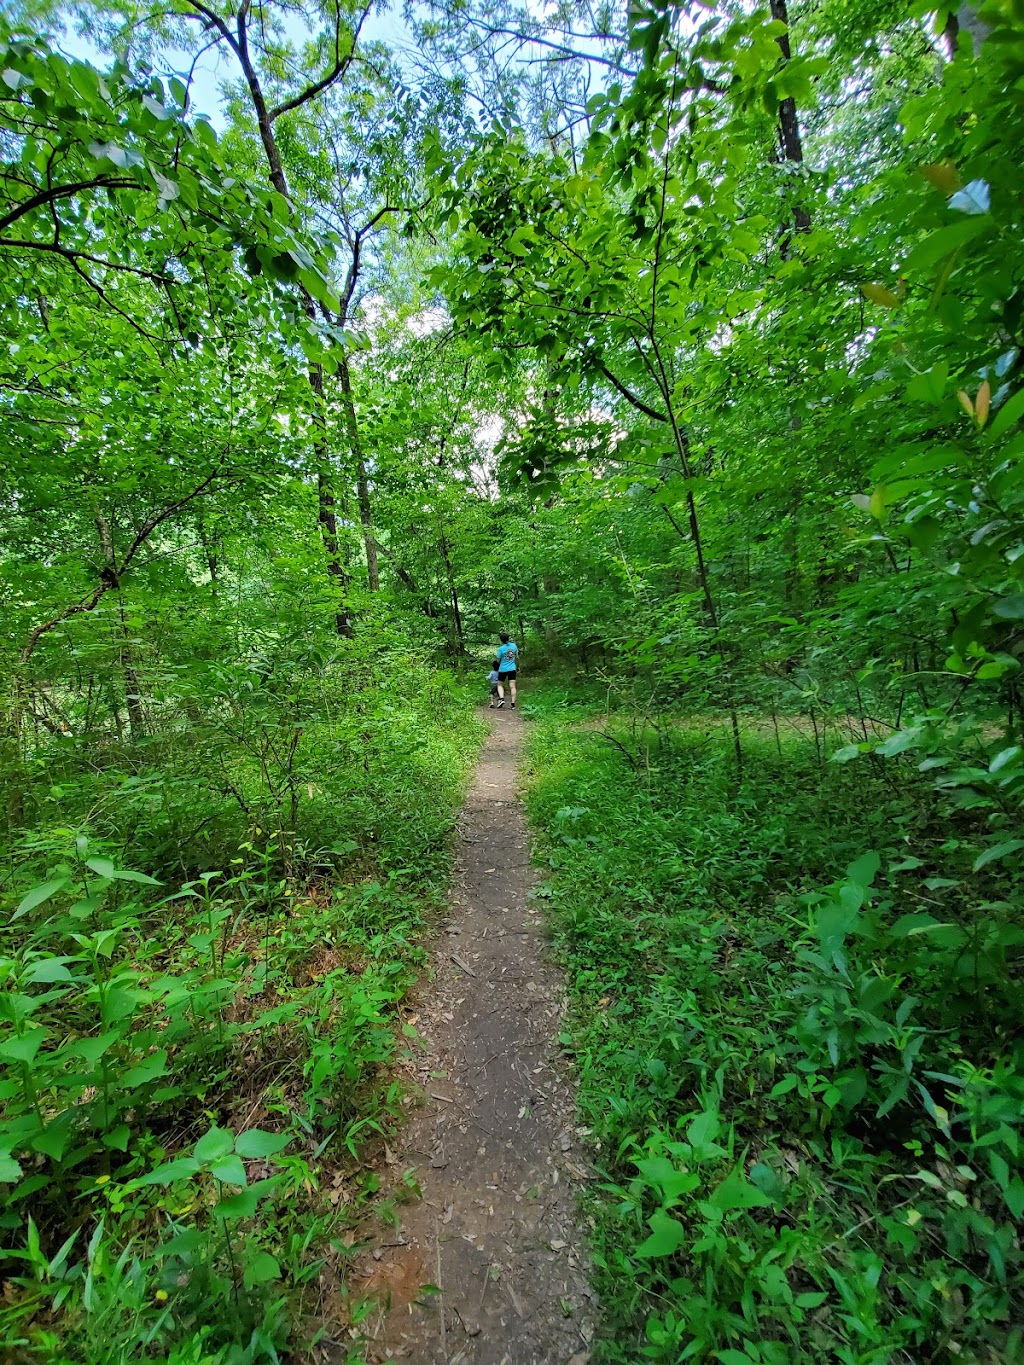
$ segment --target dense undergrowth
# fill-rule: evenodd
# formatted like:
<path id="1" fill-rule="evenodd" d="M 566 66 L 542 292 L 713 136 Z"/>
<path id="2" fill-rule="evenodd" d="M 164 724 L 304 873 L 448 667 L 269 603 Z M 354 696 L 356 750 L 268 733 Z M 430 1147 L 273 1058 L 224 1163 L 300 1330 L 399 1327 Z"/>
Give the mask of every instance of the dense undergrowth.
<path id="1" fill-rule="evenodd" d="M 1024 1270 L 1016 1225 L 1024 1209 L 1020 1135 L 1024 1111 L 1020 966 L 1023 935 L 1012 921 L 1013 865 L 984 853 L 968 812 L 954 819 L 906 760 L 820 767 L 811 741 L 791 732 L 781 745 L 749 723 L 744 730 L 744 780 L 737 786 L 730 734 L 724 726 L 690 720 L 634 733 L 621 716 L 604 729 L 554 693 L 541 699 L 531 741 L 530 808 L 550 877 L 544 886 L 575 1005 L 565 1042 L 579 1062 L 581 1118 L 592 1129 L 600 1178 L 592 1188 L 596 1285 L 606 1312 L 599 1360 L 842 1361 L 1013 1361 L 1024 1357 L 1021 1317 Z"/>
<path id="2" fill-rule="evenodd" d="M 450 829 L 481 731 L 456 678 L 381 657 L 363 683 L 354 659 L 290 671 L 281 641 L 237 666 L 257 670 L 261 687 L 218 698 L 206 676 L 205 713 L 195 724 L 169 724 L 146 745 L 106 748 L 58 737 L 38 759 L 50 777 L 23 835 L 5 851 L 0 1008 L 0 1176 L 5 1282 L 0 1329 L 6 1359 L 89 1362 L 247 1362 L 309 1356 L 317 1338 L 343 1359 L 361 1315 L 345 1284 L 355 1225 L 378 1186 L 368 1157 L 402 1106 L 389 1066 L 403 1044 L 396 1009 L 422 962 L 421 931 L 447 884 Z M 304 717 L 294 746 L 296 707 Z"/>

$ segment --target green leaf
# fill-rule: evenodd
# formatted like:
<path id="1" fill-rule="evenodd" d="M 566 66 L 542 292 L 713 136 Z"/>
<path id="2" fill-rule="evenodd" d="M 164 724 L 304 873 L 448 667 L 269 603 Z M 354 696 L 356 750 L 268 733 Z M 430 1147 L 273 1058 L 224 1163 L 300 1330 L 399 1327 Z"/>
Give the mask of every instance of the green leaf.
<path id="1" fill-rule="evenodd" d="M 764 1193 L 753 1185 L 744 1175 L 740 1167 L 736 1167 L 711 1195 L 709 1201 L 712 1206 L 723 1211 L 739 1210 L 767 1205 L 771 1202 Z"/>
<path id="2" fill-rule="evenodd" d="M 1005 434 L 1024 414 L 1024 388 L 1023 388 L 1003 403 L 993 420 L 989 424 L 987 429 L 990 438 L 995 439 Z"/>
<path id="3" fill-rule="evenodd" d="M 1019 1221 L 1024 1215 L 1024 1180 L 1019 1176 L 1014 1176 L 1004 1193 L 1004 1199 L 1014 1219 Z"/>
<path id="4" fill-rule="evenodd" d="M 133 1089 L 150 1082 L 166 1074 L 167 1070 L 167 1053 L 162 1048 L 134 1067 L 125 1072 L 120 1078 L 120 1085 L 127 1090 Z"/>
<path id="5" fill-rule="evenodd" d="M 671 1255 L 682 1245 L 686 1235 L 683 1226 L 675 1219 L 660 1211 L 653 1214 L 648 1221 L 652 1234 L 635 1250 L 634 1256 L 647 1259 L 658 1258 Z"/>
<path id="6" fill-rule="evenodd" d="M 681 1195 L 694 1189 L 700 1184 L 700 1178 L 696 1173 L 679 1171 L 667 1158 L 661 1156 L 642 1160 L 636 1163 L 641 1173 L 651 1185 L 660 1191 L 662 1199 L 666 1202 L 677 1199 Z"/>
<path id="7" fill-rule="evenodd" d="M 200 1163 L 191 1158 L 179 1158 L 162 1164 L 146 1174 L 131 1181 L 127 1189 L 133 1189 L 155 1184 L 166 1186 L 191 1177 L 199 1171 Z"/>
<path id="8" fill-rule="evenodd" d="M 70 877 L 64 876 L 53 879 L 30 890 L 19 904 L 12 918 L 12 923 L 38 906 L 44 903 L 62 890 L 70 881 Z"/>
<path id="9" fill-rule="evenodd" d="M 244 1269 L 244 1280 L 247 1287 L 269 1282 L 281 1278 L 281 1270 L 278 1261 L 271 1255 L 265 1251 L 261 1251 L 246 1261 Z"/>
<path id="10" fill-rule="evenodd" d="M 775 1084 L 769 1094 L 769 1098 L 778 1098 L 792 1091 L 799 1083 L 799 1076 L 793 1073 L 791 1073 Z"/>
<path id="11" fill-rule="evenodd" d="M 928 371 L 914 376 L 907 385 L 907 396 L 917 402 L 934 405 L 940 403 L 945 393 L 945 387 L 949 372 L 948 365 L 940 361 Z"/>
<path id="12" fill-rule="evenodd" d="M 911 749 L 918 743 L 921 734 L 920 727 L 913 726 L 896 732 L 877 747 L 876 752 L 883 756 L 895 756 Z"/>
<path id="13" fill-rule="evenodd" d="M 211 1173 L 215 1178 L 223 1183 L 244 1187 L 248 1183 L 244 1165 L 241 1158 L 236 1153 L 231 1153 L 212 1162 L 210 1167 Z"/>
<path id="14" fill-rule="evenodd" d="M 69 1114 L 65 1114 L 55 1121 L 49 1124 L 33 1138 L 31 1145 L 32 1149 L 50 1157 L 54 1162 L 61 1162 L 72 1135 L 72 1126 Z"/>
<path id="15" fill-rule="evenodd" d="M 27 1030 L 24 1034 L 10 1037 L 0 1044 L 0 1059 L 26 1064 L 31 1064 L 47 1034 L 47 1030 L 41 1026 Z"/>
<path id="16" fill-rule="evenodd" d="M 993 608 L 994 615 L 1004 620 L 1017 621 L 1024 620 L 1024 593 L 1017 593 L 997 600 Z"/>
<path id="17" fill-rule="evenodd" d="M 872 886 L 881 864 L 881 860 L 877 852 L 873 850 L 866 852 L 847 867 L 847 878 L 857 886 L 865 888 Z"/>
<path id="18" fill-rule="evenodd" d="M 124 1036 L 123 1031 L 114 1029 L 97 1036 L 78 1040 L 66 1049 L 69 1055 L 82 1057 L 88 1067 L 94 1068 L 105 1053 Z"/>
<path id="19" fill-rule="evenodd" d="M 99 876 L 105 879 L 109 879 L 114 876 L 115 866 L 113 862 L 108 858 L 96 856 L 86 860 L 86 866 L 93 871 Z"/>
<path id="20" fill-rule="evenodd" d="M 256 1159 L 269 1157 L 282 1150 L 291 1139 L 287 1134 L 274 1134 L 258 1129 L 252 1129 L 239 1134 L 235 1142 L 235 1150 L 239 1156 L 249 1159 Z"/>
<path id="21" fill-rule="evenodd" d="M 193 1155 L 196 1160 L 204 1164 L 210 1164 L 230 1154 L 234 1149 L 234 1135 L 231 1130 L 222 1128 L 214 1125 L 199 1139 L 194 1148 Z"/>
<path id="22" fill-rule="evenodd" d="M 46 959 L 37 959 L 30 964 L 26 973 L 22 980 L 27 984 L 51 984 L 72 979 L 72 974 L 61 959 L 55 957 Z"/>
<path id="23" fill-rule="evenodd" d="M 1024 839 L 1012 839 L 990 846 L 974 861 L 973 870 L 978 871 L 992 862 L 1006 857 L 1024 848 Z"/>
<path id="24" fill-rule="evenodd" d="M 154 886 L 159 886 L 163 883 L 151 876 L 137 871 L 126 869 L 116 869 L 110 874 L 113 879 Z"/>
<path id="25" fill-rule="evenodd" d="M 256 1186 L 252 1186 L 222 1200 L 213 1209 L 213 1216 L 231 1220 L 242 1218 L 251 1217 L 255 1215 L 260 1199 Z"/>
<path id="26" fill-rule="evenodd" d="M 905 270 L 910 274 L 927 271 L 986 230 L 987 224 L 976 218 L 969 218 L 942 228 L 930 234 L 916 247 L 911 251 L 904 264 Z"/>
<path id="27" fill-rule="evenodd" d="M 14 1159 L 9 1149 L 0 1150 L 0 1183 L 13 1183 L 21 1178 L 22 1168 L 18 1161 Z"/>

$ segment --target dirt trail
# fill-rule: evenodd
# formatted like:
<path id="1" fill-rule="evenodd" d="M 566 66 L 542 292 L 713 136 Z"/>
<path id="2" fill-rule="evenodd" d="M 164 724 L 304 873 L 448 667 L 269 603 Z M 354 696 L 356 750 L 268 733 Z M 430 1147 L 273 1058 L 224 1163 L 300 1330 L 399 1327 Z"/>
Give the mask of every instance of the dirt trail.
<path id="1" fill-rule="evenodd" d="M 413 1166 L 423 1199 L 399 1203 L 400 1229 L 381 1236 L 360 1291 L 379 1298 L 383 1307 L 363 1328 L 371 1340 L 367 1358 L 374 1363 L 392 1359 L 433 1365 L 585 1365 L 597 1315 L 586 1273 L 574 1198 L 586 1173 L 578 1150 L 573 1088 L 560 1064 L 557 1041 L 564 994 L 558 974 L 546 959 L 540 915 L 526 896 L 533 881 L 516 773 L 523 737 L 521 717 L 507 708 L 496 713 L 462 816 L 450 915 L 434 950 L 434 975 L 415 1025 L 428 1044 L 418 1069 L 423 1102 L 390 1159 L 399 1192 L 402 1172 Z"/>

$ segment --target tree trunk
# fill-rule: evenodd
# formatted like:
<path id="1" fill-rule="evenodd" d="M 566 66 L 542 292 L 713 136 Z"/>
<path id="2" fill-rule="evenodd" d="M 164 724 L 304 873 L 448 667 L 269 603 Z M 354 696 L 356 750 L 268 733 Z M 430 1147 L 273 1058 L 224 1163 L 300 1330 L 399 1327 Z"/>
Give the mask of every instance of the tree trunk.
<path id="1" fill-rule="evenodd" d="M 211 595 L 215 601 L 218 595 L 219 585 L 219 558 L 215 542 L 208 537 L 201 510 L 197 517 L 197 525 L 199 537 L 206 561 L 211 583 Z"/>
<path id="2" fill-rule="evenodd" d="M 133 744 L 146 735 L 146 722 L 124 606 L 122 589 L 117 568 L 110 526 L 102 512 L 96 511 L 95 521 L 103 553 L 103 565 L 100 578 L 108 579 L 117 591 L 120 632 L 120 637 L 117 643 L 117 658 L 124 682 L 125 697 L 129 718 L 129 731 Z"/>
<path id="3" fill-rule="evenodd" d="M 452 608 L 452 616 L 455 636 L 453 653 L 457 655 L 466 654 L 463 627 L 454 573 L 452 567 L 447 539 L 443 530 L 439 527 L 439 548 L 445 572 Z"/>
<path id="4" fill-rule="evenodd" d="M 778 112 L 779 140 L 782 158 L 795 165 L 803 165 L 802 139 L 795 100 L 791 95 L 781 101 Z M 779 35 L 777 41 L 784 62 L 791 60 L 791 48 L 788 28 L 789 22 L 786 0 L 770 0 L 770 11 L 773 19 L 787 25 L 786 32 Z M 793 210 L 793 225 L 798 232 L 807 233 L 810 229 L 811 219 L 806 209 L 797 203 Z M 787 230 L 780 247 L 783 257 L 787 256 L 791 237 Z"/>
<path id="5" fill-rule="evenodd" d="M 313 452 L 318 484 L 318 516 L 326 557 L 329 580 L 336 584 L 339 594 L 335 628 L 340 636 L 352 634 L 351 620 L 347 607 L 347 576 L 339 554 L 334 494 L 327 448 L 323 401 L 324 391 L 322 366 L 311 362 L 307 371 L 307 379 L 314 396 L 314 421 L 318 429 Z M 272 186 L 291 204 L 291 196 L 274 128 L 274 119 L 281 110 L 271 111 L 268 107 L 257 71 L 252 61 L 248 44 L 249 5 L 245 3 L 236 17 L 236 31 L 233 35 L 222 19 L 213 19 L 214 23 L 238 58 L 249 91 Z M 316 311 L 313 299 L 300 283 L 298 287 L 306 317 L 315 319 Z"/>
<path id="6" fill-rule="evenodd" d="M 147 734 L 147 724 L 133 652 L 124 608 L 123 597 L 119 589 L 118 598 L 121 632 L 119 659 L 125 686 L 125 696 L 129 719 L 129 730 L 132 742 L 137 742 Z"/>
<path id="7" fill-rule="evenodd" d="M 368 583 L 370 591 L 378 591 L 380 585 L 377 546 L 374 531 L 368 476 L 363 455 L 351 383 L 351 377 L 347 356 L 343 355 L 338 367 L 338 374 L 343 396 L 343 408 L 348 438 L 357 476 L 357 493 L 366 554 Z"/>

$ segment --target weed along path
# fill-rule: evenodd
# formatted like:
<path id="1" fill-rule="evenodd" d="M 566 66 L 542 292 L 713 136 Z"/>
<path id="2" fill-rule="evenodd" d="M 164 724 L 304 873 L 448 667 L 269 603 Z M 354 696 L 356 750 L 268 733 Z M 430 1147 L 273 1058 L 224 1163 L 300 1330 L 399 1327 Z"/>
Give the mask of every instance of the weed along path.
<path id="1" fill-rule="evenodd" d="M 546 958 L 540 915 L 527 897 L 531 882 L 525 819 L 517 794 L 517 767 L 523 740 L 522 719 L 508 709 L 497 712 L 463 812 L 450 914 L 435 947 L 433 975 L 415 1024 L 426 1045 L 417 1064 L 422 1103 L 389 1159 L 390 1184 L 398 1195 L 399 1228 L 381 1235 L 357 1291 L 377 1298 L 381 1308 L 363 1327 L 370 1339 L 367 1360 L 397 1359 L 426 1365 L 585 1365 L 596 1316 L 574 1204 L 585 1171 L 578 1152 L 573 1088 L 560 1065 L 557 1041 L 563 998 L 560 976 Z M 407 1198 L 413 1179 L 423 1198 Z"/>

